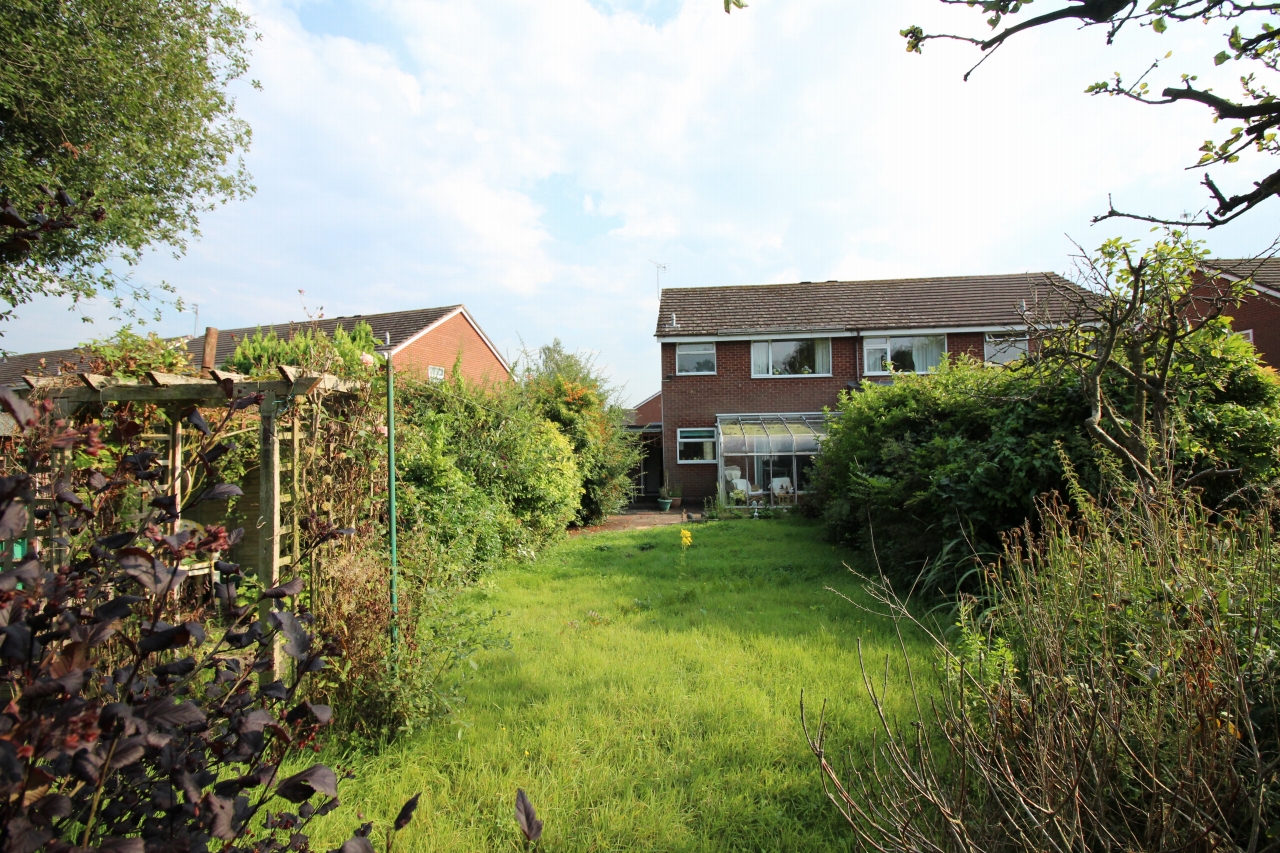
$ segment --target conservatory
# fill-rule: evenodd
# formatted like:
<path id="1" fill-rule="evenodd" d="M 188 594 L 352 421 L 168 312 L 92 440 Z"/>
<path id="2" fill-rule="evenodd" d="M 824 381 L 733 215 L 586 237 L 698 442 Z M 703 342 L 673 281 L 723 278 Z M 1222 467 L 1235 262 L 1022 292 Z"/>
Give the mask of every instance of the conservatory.
<path id="1" fill-rule="evenodd" d="M 813 413 L 717 415 L 718 454 L 718 491 L 721 501 L 728 505 L 795 505 L 811 487 L 812 462 L 826 433 L 829 414 Z"/>

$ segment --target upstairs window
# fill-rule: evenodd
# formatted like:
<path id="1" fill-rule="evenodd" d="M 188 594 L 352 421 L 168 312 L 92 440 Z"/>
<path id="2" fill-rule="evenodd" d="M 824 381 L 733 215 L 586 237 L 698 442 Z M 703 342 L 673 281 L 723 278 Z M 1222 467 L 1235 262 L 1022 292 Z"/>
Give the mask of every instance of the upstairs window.
<path id="1" fill-rule="evenodd" d="M 1029 352 L 1029 337 L 1025 334 L 987 334 L 985 338 L 985 345 L 984 358 L 988 363 L 1007 364 L 1024 357 Z"/>
<path id="2" fill-rule="evenodd" d="M 904 372 L 927 373 L 939 367 L 945 350 L 945 335 L 870 337 L 864 339 L 865 374 L 870 375 L 883 375 L 892 372 Z"/>
<path id="3" fill-rule="evenodd" d="M 807 376 L 831 376 L 831 342 L 829 338 L 763 341 L 752 342 L 752 377 Z"/>
<path id="4" fill-rule="evenodd" d="M 443 382 L 446 374 L 444 368 L 439 366 L 430 365 L 428 368 L 428 380 L 431 382 Z"/>
<path id="5" fill-rule="evenodd" d="M 676 344 L 676 373 L 680 375 L 710 375 L 716 373 L 716 347 L 715 343 Z"/>

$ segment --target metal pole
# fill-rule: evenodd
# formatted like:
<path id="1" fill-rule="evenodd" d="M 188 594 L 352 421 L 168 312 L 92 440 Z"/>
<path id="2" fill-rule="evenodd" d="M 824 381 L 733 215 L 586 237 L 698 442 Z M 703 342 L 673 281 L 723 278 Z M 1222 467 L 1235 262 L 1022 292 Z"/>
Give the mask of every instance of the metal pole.
<path id="1" fill-rule="evenodd" d="M 390 582 L 391 626 L 391 640 L 393 649 L 398 647 L 398 568 L 397 535 L 396 480 L 395 444 L 394 395 L 394 372 L 391 353 L 387 352 L 386 360 L 387 388 L 387 427 L 390 561 L 391 565 Z"/>

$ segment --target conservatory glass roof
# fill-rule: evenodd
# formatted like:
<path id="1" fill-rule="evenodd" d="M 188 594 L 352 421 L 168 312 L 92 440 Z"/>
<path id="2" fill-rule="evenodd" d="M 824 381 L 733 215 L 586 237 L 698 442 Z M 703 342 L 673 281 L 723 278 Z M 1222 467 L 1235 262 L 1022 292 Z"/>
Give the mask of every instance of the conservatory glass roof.
<path id="1" fill-rule="evenodd" d="M 721 456 L 748 455 L 774 456 L 784 454 L 816 454 L 821 439 L 827 435 L 827 415 L 823 413 L 800 413 L 796 414 L 761 414 L 717 415 L 721 446 Z"/>

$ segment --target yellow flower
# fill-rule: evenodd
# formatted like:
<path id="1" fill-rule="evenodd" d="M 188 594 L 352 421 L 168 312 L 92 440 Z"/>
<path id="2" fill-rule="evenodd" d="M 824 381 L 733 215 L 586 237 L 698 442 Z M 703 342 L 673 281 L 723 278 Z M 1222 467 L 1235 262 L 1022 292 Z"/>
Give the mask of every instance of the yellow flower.
<path id="1" fill-rule="evenodd" d="M 691 546 L 692 542 L 692 536 L 691 532 L 685 529 L 681 529 L 681 547 L 684 548 Z"/>

